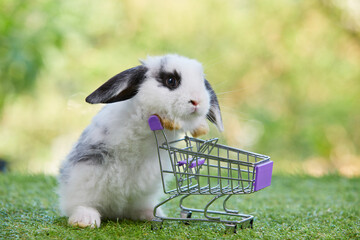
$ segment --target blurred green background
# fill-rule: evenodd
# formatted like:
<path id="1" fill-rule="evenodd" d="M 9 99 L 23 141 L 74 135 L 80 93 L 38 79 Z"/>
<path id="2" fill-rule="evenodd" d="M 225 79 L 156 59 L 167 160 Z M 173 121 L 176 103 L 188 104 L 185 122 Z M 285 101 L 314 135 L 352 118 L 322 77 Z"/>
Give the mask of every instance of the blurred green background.
<path id="1" fill-rule="evenodd" d="M 278 1 L 262 0 L 205 0 L 191 1 L 157 0 L 153 1 L 137 0 L 114 0 L 96 1 L 80 0 L 44 1 L 0 0 L 0 157 L 10 162 L 9 171 L 57 173 L 58 166 L 80 134 L 101 106 L 87 105 L 83 99 L 99 85 L 117 73 L 138 64 L 138 60 L 150 55 L 176 53 L 196 59 L 203 63 L 207 77 L 218 94 L 223 113 L 225 132 L 220 135 L 213 128 L 210 136 L 217 135 L 229 145 L 269 155 L 275 162 L 275 172 L 280 173 L 306 173 L 317 176 L 329 173 L 338 173 L 345 176 L 360 176 L 360 170 L 360 15 L 360 5 L 357 1 L 283 0 Z"/>

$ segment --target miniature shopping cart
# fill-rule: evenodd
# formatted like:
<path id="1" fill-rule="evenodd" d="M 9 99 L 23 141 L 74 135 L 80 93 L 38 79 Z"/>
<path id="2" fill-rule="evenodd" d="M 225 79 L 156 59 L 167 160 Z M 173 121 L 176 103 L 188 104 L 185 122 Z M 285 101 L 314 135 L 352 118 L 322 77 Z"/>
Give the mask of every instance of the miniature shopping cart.
<path id="1" fill-rule="evenodd" d="M 154 218 L 151 225 L 153 229 L 161 228 L 164 220 L 170 220 L 183 221 L 188 224 L 192 221 L 217 222 L 224 223 L 229 230 L 236 232 L 236 227 L 244 228 L 253 226 L 253 216 L 239 213 L 237 210 L 232 210 L 227 207 L 227 203 L 231 196 L 238 194 L 249 194 L 270 186 L 271 180 L 273 163 L 268 156 L 242 150 L 219 144 L 217 138 L 206 140 L 185 136 L 184 138 L 169 142 L 159 118 L 155 114 L 148 119 L 150 128 L 154 133 L 156 141 L 163 188 L 164 192 L 171 195 L 171 196 L 154 207 Z M 157 215 L 157 209 L 164 204 L 177 198 L 179 196 L 180 217 L 165 217 Z M 212 199 L 207 201 L 204 208 L 200 209 L 184 206 L 185 199 L 195 195 L 215 195 Z M 209 209 L 217 199 L 224 197 L 220 210 Z M 176 181 L 166 181 L 168 175 Z M 193 213 L 197 213 L 200 217 L 193 217 Z M 167 164 L 163 161 L 171 161 Z"/>

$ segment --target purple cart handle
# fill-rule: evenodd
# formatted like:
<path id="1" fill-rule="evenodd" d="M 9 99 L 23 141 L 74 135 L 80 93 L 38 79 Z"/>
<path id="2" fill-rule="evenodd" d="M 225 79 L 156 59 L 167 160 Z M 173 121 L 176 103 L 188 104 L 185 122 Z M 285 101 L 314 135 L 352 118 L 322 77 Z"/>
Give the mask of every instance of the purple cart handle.
<path id="1" fill-rule="evenodd" d="M 154 131 L 159 130 L 163 130 L 163 127 L 159 118 L 157 115 L 153 115 L 149 117 L 148 122 L 149 125 L 151 130 Z"/>

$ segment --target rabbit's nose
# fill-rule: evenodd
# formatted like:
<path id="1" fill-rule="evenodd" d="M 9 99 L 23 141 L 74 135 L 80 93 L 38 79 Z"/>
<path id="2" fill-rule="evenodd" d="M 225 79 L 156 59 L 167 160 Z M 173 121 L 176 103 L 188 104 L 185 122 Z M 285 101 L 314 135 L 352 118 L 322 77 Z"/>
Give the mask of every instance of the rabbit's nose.
<path id="1" fill-rule="evenodd" d="M 189 103 L 190 103 L 194 106 L 198 106 L 199 105 L 199 101 L 194 100 L 190 100 Z"/>

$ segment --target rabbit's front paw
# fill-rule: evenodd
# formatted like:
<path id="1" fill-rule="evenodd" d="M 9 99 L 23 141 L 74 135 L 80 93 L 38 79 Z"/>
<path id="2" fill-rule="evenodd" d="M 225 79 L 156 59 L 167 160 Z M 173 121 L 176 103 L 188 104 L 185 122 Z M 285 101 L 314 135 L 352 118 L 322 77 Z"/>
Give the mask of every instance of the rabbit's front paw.
<path id="1" fill-rule="evenodd" d="M 89 207 L 78 206 L 73 213 L 69 218 L 68 223 L 73 226 L 76 226 L 84 228 L 90 226 L 91 228 L 100 227 L 100 214 L 96 209 Z"/>

